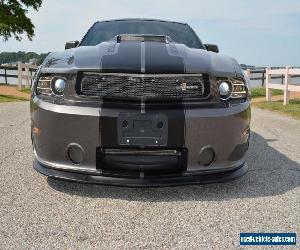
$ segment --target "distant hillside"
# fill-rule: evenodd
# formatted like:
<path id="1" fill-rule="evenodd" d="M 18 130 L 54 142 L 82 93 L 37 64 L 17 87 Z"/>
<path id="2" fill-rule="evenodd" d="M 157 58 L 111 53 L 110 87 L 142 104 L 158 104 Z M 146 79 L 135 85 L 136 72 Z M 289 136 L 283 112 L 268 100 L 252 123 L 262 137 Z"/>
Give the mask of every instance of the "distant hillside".
<path id="1" fill-rule="evenodd" d="M 44 53 L 38 54 L 34 52 L 28 52 L 20 51 L 18 52 L 1 52 L 0 55 L 0 64 L 11 63 L 19 61 L 20 61 L 24 62 L 22 63 L 29 62 L 29 60 L 33 59 L 33 61 L 35 61 L 37 65 L 40 65 L 49 53 Z"/>

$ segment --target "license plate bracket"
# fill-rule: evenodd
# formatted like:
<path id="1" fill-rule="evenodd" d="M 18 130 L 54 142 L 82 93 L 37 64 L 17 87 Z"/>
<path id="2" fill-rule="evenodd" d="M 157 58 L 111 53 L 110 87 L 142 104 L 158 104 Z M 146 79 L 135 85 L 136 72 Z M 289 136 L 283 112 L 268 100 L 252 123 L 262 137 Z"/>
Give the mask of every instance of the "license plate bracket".
<path id="1" fill-rule="evenodd" d="M 139 114 L 121 113 L 118 118 L 118 145 L 127 145 L 144 147 L 151 146 L 166 146 L 168 138 L 168 117 L 164 114 Z"/>

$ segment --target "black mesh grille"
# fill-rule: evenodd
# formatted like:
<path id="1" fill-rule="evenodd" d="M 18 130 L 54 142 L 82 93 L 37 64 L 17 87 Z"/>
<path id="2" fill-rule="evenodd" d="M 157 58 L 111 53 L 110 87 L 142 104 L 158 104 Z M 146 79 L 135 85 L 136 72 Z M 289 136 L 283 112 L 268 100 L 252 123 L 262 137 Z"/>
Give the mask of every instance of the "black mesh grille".
<path id="1" fill-rule="evenodd" d="M 102 98 L 136 99 L 143 99 L 147 100 L 156 99 L 197 99 L 206 97 L 209 93 L 209 89 L 202 75 L 140 75 L 118 74 L 85 73 L 81 73 L 80 84 L 81 82 L 80 94 L 88 96 L 98 96 Z"/>

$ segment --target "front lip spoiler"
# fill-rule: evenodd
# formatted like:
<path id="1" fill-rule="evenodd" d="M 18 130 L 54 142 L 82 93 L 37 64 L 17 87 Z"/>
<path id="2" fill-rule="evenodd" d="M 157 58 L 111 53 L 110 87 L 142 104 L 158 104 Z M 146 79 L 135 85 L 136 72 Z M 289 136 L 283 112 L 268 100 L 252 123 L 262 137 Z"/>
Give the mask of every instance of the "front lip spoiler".
<path id="1" fill-rule="evenodd" d="M 246 162 L 242 165 L 236 169 L 220 173 L 216 173 L 197 175 L 188 175 L 172 177 L 159 177 L 143 179 L 133 178 L 129 178 L 111 177 L 95 175 L 79 173 L 58 170 L 47 167 L 41 164 L 35 159 L 33 163 L 34 169 L 40 173 L 46 176 L 68 181 L 84 183 L 95 184 L 99 184 L 116 186 L 139 187 L 153 187 L 176 186 L 184 185 L 201 184 L 205 184 L 231 181 L 235 179 L 239 178 L 245 174 L 248 170 L 248 166 Z"/>

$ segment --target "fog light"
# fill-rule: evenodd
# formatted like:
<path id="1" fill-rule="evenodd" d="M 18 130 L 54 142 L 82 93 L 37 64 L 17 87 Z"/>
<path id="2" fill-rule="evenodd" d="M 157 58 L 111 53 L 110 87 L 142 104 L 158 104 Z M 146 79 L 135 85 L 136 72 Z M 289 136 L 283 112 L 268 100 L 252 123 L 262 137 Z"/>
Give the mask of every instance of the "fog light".
<path id="1" fill-rule="evenodd" d="M 230 87 L 229 83 L 225 82 L 221 82 L 219 85 L 219 92 L 221 97 L 224 98 L 228 98 L 230 94 Z"/>
<path id="2" fill-rule="evenodd" d="M 65 80 L 61 78 L 59 78 L 55 80 L 55 84 L 54 85 L 55 91 L 59 93 L 60 94 L 64 91 L 65 87 Z"/>
<path id="3" fill-rule="evenodd" d="M 205 166 L 209 166 L 215 159 L 215 152 L 211 146 L 207 146 L 202 148 L 199 154 L 199 164 Z"/>
<path id="4" fill-rule="evenodd" d="M 67 149 L 67 153 L 70 160 L 73 164 L 79 165 L 83 163 L 84 159 L 84 151 L 82 147 L 78 144 L 73 143 L 69 145 Z"/>

